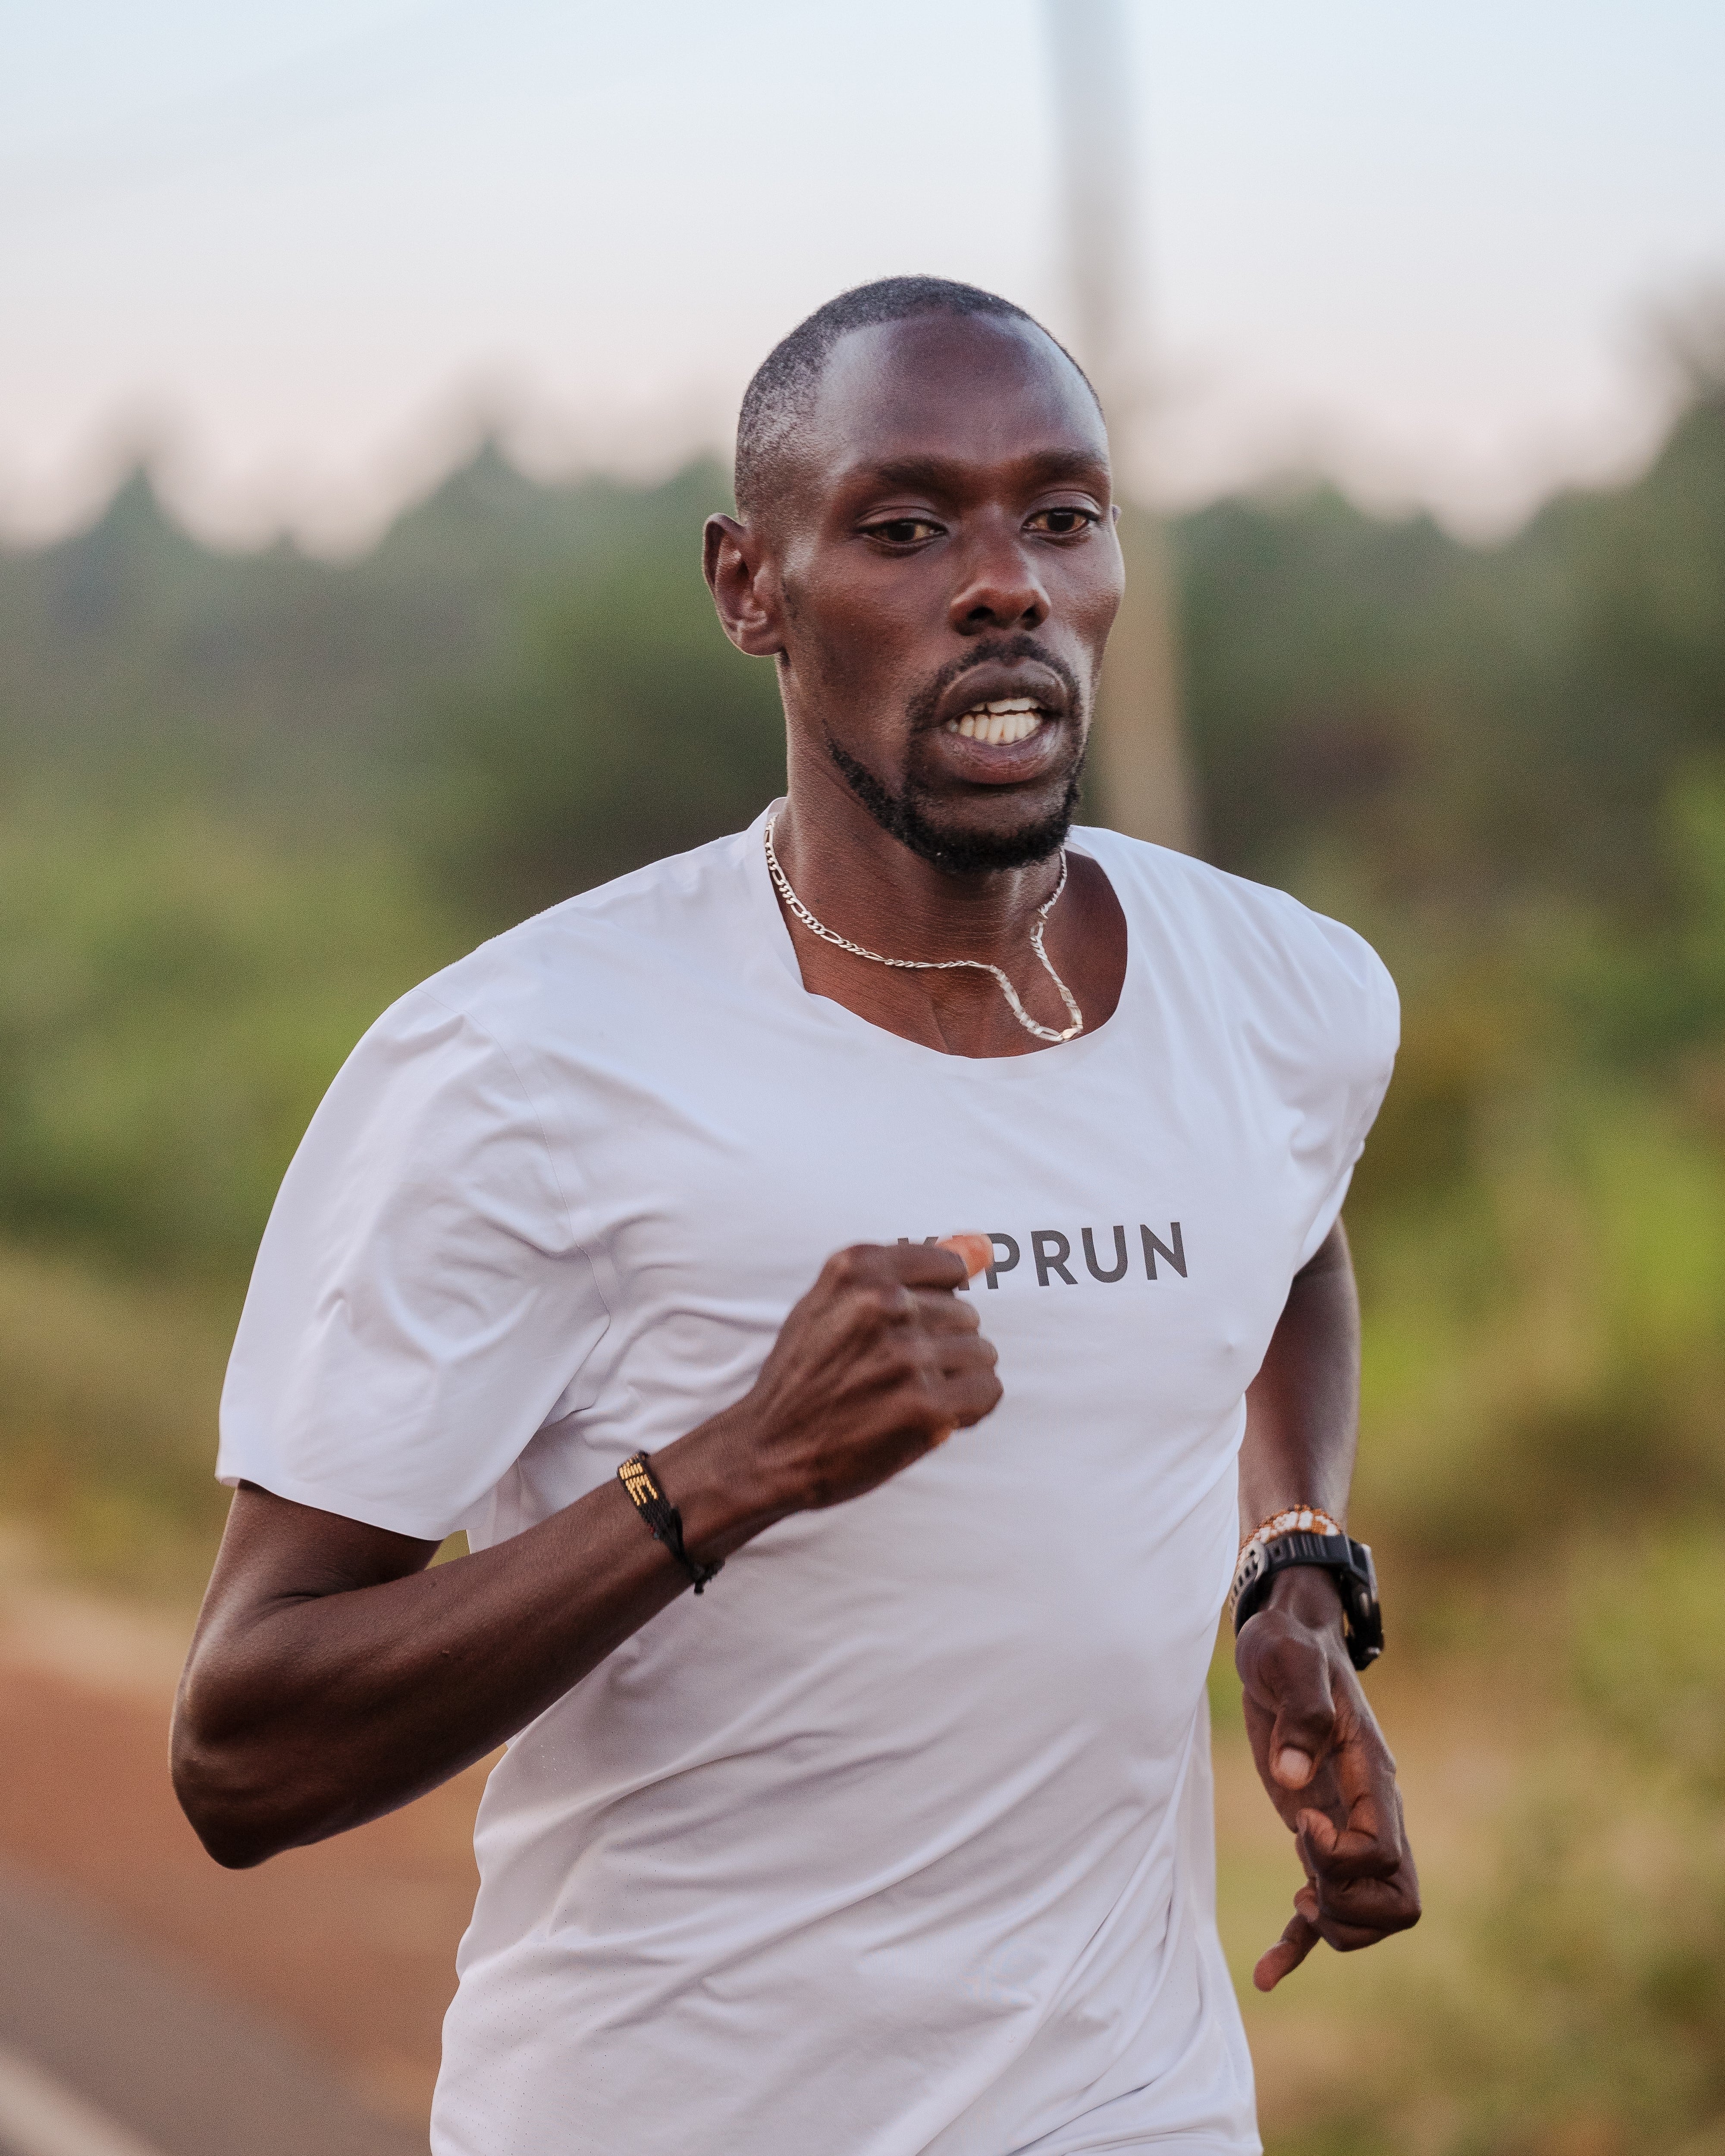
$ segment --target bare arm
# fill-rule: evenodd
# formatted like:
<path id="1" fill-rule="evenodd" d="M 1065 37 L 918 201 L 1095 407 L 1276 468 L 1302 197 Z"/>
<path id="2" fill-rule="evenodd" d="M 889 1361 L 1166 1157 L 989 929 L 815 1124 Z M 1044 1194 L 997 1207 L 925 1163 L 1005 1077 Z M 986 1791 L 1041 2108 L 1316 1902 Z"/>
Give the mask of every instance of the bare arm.
<path id="1" fill-rule="evenodd" d="M 1277 1575 L 1266 1605 L 1245 1625 L 1236 1646 L 1246 1723 L 1260 1775 L 1279 1813 L 1292 1830 L 1307 1876 L 1283 1938 L 1259 1960 L 1254 1981 L 1267 1991 L 1298 1965 L 1320 1938 L 1347 1952 L 1415 1923 L 1420 1912 L 1417 1876 L 1405 1836 L 1394 1763 L 1345 1650 L 1339 1594 L 1328 1573 L 1301 1567 Z M 1308 1265 L 1296 1276 L 1260 1373 L 1247 1394 L 1248 1421 L 1240 1460 L 1240 1515 L 1243 1536 L 1286 1507 L 1313 1503 L 1344 1522 L 1358 1434 L 1359 1342 L 1358 1304 L 1346 1236 L 1339 1223 Z"/>
<path id="2" fill-rule="evenodd" d="M 237 1494 L 179 1692 L 173 1731 L 173 1774 L 181 1803 L 213 1856 L 236 1867 L 362 1823 L 432 1789 L 516 1732 L 682 1592 L 689 1578 L 647 1531 L 619 1484 L 611 1483 L 505 1544 L 429 1569 L 436 1546 L 290 1502 L 248 1485 Z M 655 1476 L 682 1515 L 687 1549 L 704 1560 L 726 1557 L 780 1517 L 860 1496 L 994 1407 L 1001 1393 L 973 1301 L 957 1296 L 967 1261 L 945 1248 L 911 1245 L 840 1252 L 788 1317 L 756 1384 L 742 1401 L 654 1455 Z"/>

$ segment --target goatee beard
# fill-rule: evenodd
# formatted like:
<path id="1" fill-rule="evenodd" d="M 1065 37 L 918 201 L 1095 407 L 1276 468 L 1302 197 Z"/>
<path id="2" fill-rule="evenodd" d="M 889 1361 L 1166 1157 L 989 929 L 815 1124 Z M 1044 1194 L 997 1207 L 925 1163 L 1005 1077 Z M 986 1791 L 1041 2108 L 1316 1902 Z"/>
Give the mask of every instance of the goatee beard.
<path id="1" fill-rule="evenodd" d="M 1014 830 L 988 834 L 942 826 L 929 812 L 931 797 L 910 768 L 897 794 L 827 733 L 825 743 L 835 767 L 877 825 L 929 864 L 952 874 L 990 873 L 1017 869 L 1048 858 L 1065 843 L 1076 811 L 1085 760 L 1082 747 L 1074 758 L 1058 806 Z M 985 663 L 1033 660 L 1053 672 L 1066 689 L 1065 724 L 1081 729 L 1086 699 L 1071 667 L 1030 634 L 984 638 L 943 668 L 913 697 L 906 714 L 911 743 L 934 725 L 942 697 L 955 680 Z"/>
<path id="2" fill-rule="evenodd" d="M 926 813 L 924 794 L 911 778 L 897 794 L 828 735 L 827 747 L 835 767 L 876 824 L 924 861 L 950 874 L 963 875 L 1013 870 L 1048 858 L 1064 845 L 1077 809 L 1083 767 L 1082 755 L 1074 763 L 1058 805 L 1040 817 L 1008 832 L 974 832 L 943 827 Z"/>

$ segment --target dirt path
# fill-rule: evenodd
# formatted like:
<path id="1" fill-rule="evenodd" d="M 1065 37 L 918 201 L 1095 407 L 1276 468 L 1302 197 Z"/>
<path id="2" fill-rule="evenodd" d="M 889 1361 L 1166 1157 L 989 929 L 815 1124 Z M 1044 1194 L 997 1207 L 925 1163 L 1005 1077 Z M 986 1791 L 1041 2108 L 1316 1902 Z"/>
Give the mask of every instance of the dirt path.
<path id="1" fill-rule="evenodd" d="M 293 2034 L 382 2115 L 423 2127 L 436 2070 L 441 2019 L 454 1989 L 454 1956 L 475 1891 L 470 1834 L 484 1774 L 476 1770 L 403 1813 L 315 1849 L 291 1853 L 252 1873 L 226 1873 L 206 1857 L 175 1804 L 165 1772 L 166 1726 L 185 1626 L 69 1594 L 15 1594 L 0 1617 L 0 1862 L 105 1919 L 135 1945 L 199 1974 L 206 1985 Z"/>

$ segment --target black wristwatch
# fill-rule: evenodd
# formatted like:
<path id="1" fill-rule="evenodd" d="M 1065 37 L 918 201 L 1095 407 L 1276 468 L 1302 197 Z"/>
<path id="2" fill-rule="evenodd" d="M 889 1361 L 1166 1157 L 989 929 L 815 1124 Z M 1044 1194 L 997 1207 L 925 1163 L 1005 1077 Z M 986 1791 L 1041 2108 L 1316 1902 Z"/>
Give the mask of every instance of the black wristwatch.
<path id="1" fill-rule="evenodd" d="M 1265 1604 L 1276 1573 L 1297 1567 L 1314 1567 L 1328 1571 L 1336 1580 L 1343 1604 L 1346 1645 L 1353 1668 L 1363 1671 L 1383 1653 L 1384 1630 L 1373 1557 L 1369 1547 L 1343 1535 L 1330 1536 L 1312 1532 L 1293 1531 L 1249 1544 L 1242 1554 L 1230 1592 L 1235 1635 Z"/>

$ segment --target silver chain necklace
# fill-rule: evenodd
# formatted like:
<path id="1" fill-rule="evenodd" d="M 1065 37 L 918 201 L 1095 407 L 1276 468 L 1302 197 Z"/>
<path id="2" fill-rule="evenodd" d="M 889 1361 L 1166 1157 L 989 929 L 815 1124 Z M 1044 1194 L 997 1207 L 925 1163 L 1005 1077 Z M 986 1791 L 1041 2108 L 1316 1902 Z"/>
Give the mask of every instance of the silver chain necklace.
<path id="1" fill-rule="evenodd" d="M 1084 1030 L 1084 1019 L 1077 1003 L 1047 957 L 1043 942 L 1045 926 L 1066 885 L 1067 871 L 1066 851 L 1061 850 L 1060 875 L 1054 893 L 1038 910 L 1029 936 L 1034 953 L 1058 990 L 1072 1023 L 1060 1032 L 1043 1026 L 1029 1017 L 1006 973 L 999 967 L 988 962 L 969 959 L 940 962 L 914 961 L 884 956 L 840 936 L 818 920 L 797 896 L 778 860 L 773 844 L 776 818 L 769 817 L 763 829 L 766 859 L 774 886 L 788 909 L 814 935 L 834 947 L 889 968 L 903 970 L 980 970 L 993 976 L 1018 1023 L 1037 1039 L 1052 1045 L 1064 1044 Z"/>

